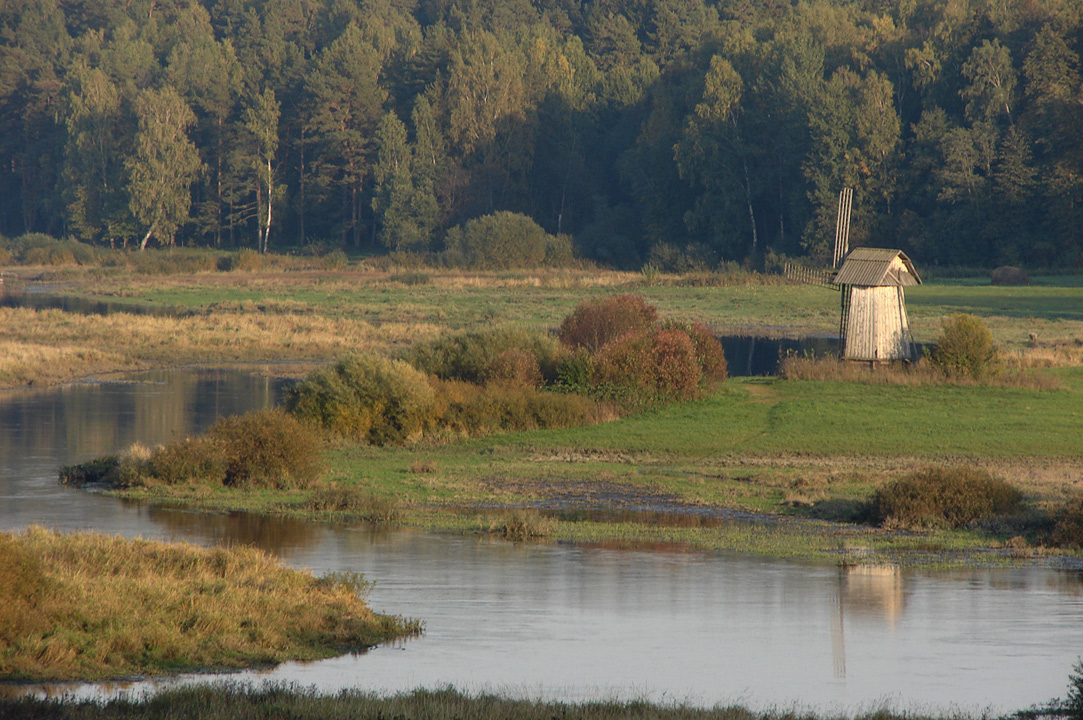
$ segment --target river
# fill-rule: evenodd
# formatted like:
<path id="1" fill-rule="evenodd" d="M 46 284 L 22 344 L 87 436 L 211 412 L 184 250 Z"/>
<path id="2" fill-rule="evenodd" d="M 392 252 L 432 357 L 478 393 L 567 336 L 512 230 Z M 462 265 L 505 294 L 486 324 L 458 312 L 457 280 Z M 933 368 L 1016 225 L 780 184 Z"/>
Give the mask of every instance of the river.
<path id="1" fill-rule="evenodd" d="M 887 706 L 918 711 L 1010 711 L 1064 695 L 1071 667 L 1083 650 L 1083 575 L 1040 568 L 936 572 L 880 567 L 853 569 L 698 552 L 617 550 L 567 544 L 515 544 L 489 538 L 354 526 L 318 525 L 238 514 L 197 513 L 138 505 L 57 484 L 57 468 L 139 442 L 152 445 L 201 430 L 218 417 L 273 403 L 283 390 L 280 382 L 230 370 L 183 370 L 142 374 L 127 381 L 79 383 L 52 389 L 0 392 L 0 528 L 11 532 L 32 524 L 206 544 L 247 542 L 271 551 L 289 565 L 321 572 L 346 569 L 360 571 L 376 583 L 370 603 L 379 611 L 421 618 L 427 624 L 424 636 L 356 655 L 229 676 L 246 681 L 280 680 L 331 691 L 348 688 L 388 691 L 444 686 L 557 699 L 630 698 L 853 712 Z M 42 692 L 97 696 L 154 689 L 160 682 L 42 687 Z M 168 682 L 202 680 L 198 675 Z"/>

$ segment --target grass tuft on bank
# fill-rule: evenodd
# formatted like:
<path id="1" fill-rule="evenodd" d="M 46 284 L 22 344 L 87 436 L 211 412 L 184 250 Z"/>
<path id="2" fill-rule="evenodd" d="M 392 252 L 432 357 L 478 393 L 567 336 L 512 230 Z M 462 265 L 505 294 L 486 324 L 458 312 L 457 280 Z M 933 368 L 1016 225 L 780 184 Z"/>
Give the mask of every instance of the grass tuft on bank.
<path id="1" fill-rule="evenodd" d="M 252 548 L 209 549 L 188 545 L 126 539 L 92 533 L 62 534 L 35 527 L 17 535 L 0 534 L 0 681 L 54 681 L 91 680 L 167 674 L 200 669 L 234 669 L 293 660 L 311 660 L 364 649 L 391 638 L 420 632 L 419 623 L 372 612 L 363 599 L 369 586 L 357 573 L 320 577 L 284 567 L 266 553 Z"/>

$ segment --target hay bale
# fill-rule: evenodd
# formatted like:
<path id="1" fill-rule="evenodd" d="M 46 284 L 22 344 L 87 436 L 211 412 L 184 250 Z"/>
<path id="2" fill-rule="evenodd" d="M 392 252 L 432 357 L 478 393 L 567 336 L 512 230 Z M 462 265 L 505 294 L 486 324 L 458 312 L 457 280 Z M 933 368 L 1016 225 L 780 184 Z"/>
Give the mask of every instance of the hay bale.
<path id="1" fill-rule="evenodd" d="M 991 272 L 991 285 L 1009 286 L 1030 285 L 1031 280 L 1028 274 L 1020 268 L 1011 266 L 1002 266 L 995 269 Z"/>

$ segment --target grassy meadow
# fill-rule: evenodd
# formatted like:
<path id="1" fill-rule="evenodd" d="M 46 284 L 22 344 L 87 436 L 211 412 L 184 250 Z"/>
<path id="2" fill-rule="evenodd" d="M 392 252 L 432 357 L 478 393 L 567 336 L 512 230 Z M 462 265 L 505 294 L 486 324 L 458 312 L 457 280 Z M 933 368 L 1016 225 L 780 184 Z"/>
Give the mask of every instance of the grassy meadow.
<path id="1" fill-rule="evenodd" d="M 67 268 L 57 276 L 20 269 L 8 286 L 25 285 L 32 277 L 72 296 L 195 312 L 182 317 L 70 315 L 56 310 L 0 309 L 0 387 L 49 384 L 112 371 L 128 371 L 181 364 L 247 362 L 329 361 L 351 351 L 366 350 L 389 353 L 452 332 L 502 324 L 549 331 L 581 300 L 617 293 L 638 293 L 659 309 L 659 315 L 703 323 L 719 334 L 751 333 L 793 337 L 837 333 L 838 294 L 822 288 L 786 283 L 774 276 L 710 274 L 644 276 L 640 273 L 565 269 L 497 273 L 406 269 L 376 270 L 363 264 L 344 269 L 320 270 L 265 267 L 259 271 L 156 275 Z M 1079 364 L 1083 357 L 1083 289 L 1070 277 L 1055 284 L 1008 288 L 959 283 L 930 283 L 907 290 L 907 304 L 916 341 L 929 343 L 937 337 L 941 318 L 961 311 L 982 317 L 1004 350 L 1035 364 Z"/>
<path id="2" fill-rule="evenodd" d="M 977 314 L 988 325 L 1010 368 L 1028 378 L 1038 372 L 1042 381 L 1001 385 L 879 382 L 877 376 L 816 379 L 732 378 L 704 399 L 669 405 L 588 427 L 426 440 L 401 447 L 380 447 L 338 440 L 326 452 L 328 471 L 313 489 L 239 489 L 185 483 L 124 490 L 131 497 L 199 506 L 294 514 L 323 521 L 365 518 L 457 531 L 504 532 L 516 507 L 545 511 L 545 537 L 597 542 L 672 543 L 802 557 L 835 558 L 854 549 L 905 562 L 915 549 L 972 549 L 978 562 L 1027 561 L 1046 555 L 1037 536 L 1014 537 L 1035 518 L 997 527 L 903 535 L 855 524 L 872 494 L 886 482 L 929 466 L 979 467 L 1014 484 L 1027 496 L 1029 511 L 1039 513 L 1079 499 L 1083 459 L 1083 288 L 1072 278 L 1051 278 L 1029 287 L 1000 288 L 969 281 L 932 282 L 906 291 L 912 326 L 919 343 L 936 339 L 942 318 L 961 312 Z M 0 362 L 0 382 L 51 381 L 97 372 L 190 363 L 275 361 L 272 372 L 290 372 L 289 361 L 327 361 L 362 350 L 391 355 L 450 333 L 504 325 L 551 332 L 581 300 L 634 291 L 658 308 L 659 317 L 703 322 L 716 332 L 763 332 L 783 336 L 836 332 L 838 294 L 750 274 L 666 276 L 575 270 L 486 273 L 403 268 L 379 270 L 362 265 L 330 271 L 280 270 L 159 276 L 65 271 L 66 293 L 197 312 L 177 317 L 68 315 L 57 311 L 5 310 L 0 353 L 45 346 L 63 354 Z M 767 524 L 724 523 L 728 511 L 764 513 L 775 520 Z M 648 512 L 622 515 L 620 523 L 602 522 L 582 509 Z"/>
<path id="3" fill-rule="evenodd" d="M 0 534 L 0 681 L 95 680 L 274 664 L 287 660 L 317 659 L 365 649 L 390 638 L 418 632 L 417 623 L 371 612 L 364 600 L 368 586 L 359 575 L 317 577 L 284 567 L 266 553 L 250 548 L 212 549 L 106 536 L 92 533 L 62 534 L 32 527 L 19 535 Z"/>

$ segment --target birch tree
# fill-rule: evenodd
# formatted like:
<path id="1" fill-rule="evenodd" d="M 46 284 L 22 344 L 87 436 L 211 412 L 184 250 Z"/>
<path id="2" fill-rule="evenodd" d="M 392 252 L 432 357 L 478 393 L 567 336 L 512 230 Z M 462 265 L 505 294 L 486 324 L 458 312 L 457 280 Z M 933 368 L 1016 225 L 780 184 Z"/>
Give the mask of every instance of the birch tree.
<path id="1" fill-rule="evenodd" d="M 176 230 L 187 220 L 191 201 L 190 189 L 201 167 L 197 149 L 186 133 L 195 120 L 194 114 L 177 92 L 170 85 L 158 90 L 144 90 L 136 97 L 135 108 L 138 124 L 135 153 L 127 162 L 129 176 L 128 187 L 130 211 L 146 231 L 139 245 L 143 251 L 151 237 L 157 237 L 160 243 L 172 246 Z"/>

